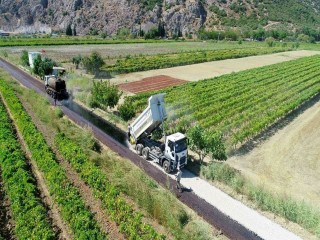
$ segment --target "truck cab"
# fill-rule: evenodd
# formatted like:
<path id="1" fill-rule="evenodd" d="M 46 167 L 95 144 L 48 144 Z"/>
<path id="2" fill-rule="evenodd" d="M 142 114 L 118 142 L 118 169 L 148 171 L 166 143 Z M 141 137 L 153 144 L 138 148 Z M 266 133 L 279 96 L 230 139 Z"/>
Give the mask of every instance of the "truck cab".
<path id="1" fill-rule="evenodd" d="M 187 139 L 185 135 L 181 133 L 178 132 L 173 134 L 166 137 L 165 149 L 165 153 L 164 154 L 167 159 L 170 159 L 170 169 L 163 169 L 167 172 L 169 172 L 179 167 L 184 167 L 187 163 Z"/>

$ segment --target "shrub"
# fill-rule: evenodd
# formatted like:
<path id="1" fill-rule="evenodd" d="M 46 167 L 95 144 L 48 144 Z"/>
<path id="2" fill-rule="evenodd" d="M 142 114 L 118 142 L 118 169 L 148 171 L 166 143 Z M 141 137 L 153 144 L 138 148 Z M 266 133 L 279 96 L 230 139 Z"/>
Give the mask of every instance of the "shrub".
<path id="1" fill-rule="evenodd" d="M 21 59 L 21 64 L 24 66 L 29 66 L 29 61 L 28 52 L 25 50 L 23 50 L 21 54 L 20 61 Z"/>
<path id="2" fill-rule="evenodd" d="M 87 56 L 82 59 L 82 60 L 84 67 L 89 73 L 96 74 L 104 64 L 104 61 L 99 53 L 93 51 L 89 57 Z"/>
<path id="3" fill-rule="evenodd" d="M 42 60 L 40 55 L 38 55 L 34 61 L 34 65 L 33 72 L 37 75 L 41 77 L 41 78 L 52 73 L 52 71 L 53 67 L 57 65 L 53 60 L 49 58 L 44 58 L 46 59 Z"/>
<path id="4" fill-rule="evenodd" d="M 121 105 L 118 109 L 121 117 L 123 120 L 128 121 L 132 119 L 135 115 L 135 110 L 133 104 L 129 101 L 125 101 L 125 103 Z"/>
<path id="5" fill-rule="evenodd" d="M 122 93 L 117 86 L 110 83 L 110 81 L 99 81 L 95 82 L 94 80 L 93 85 L 93 87 L 91 91 L 91 104 L 89 104 L 93 107 L 100 107 L 104 108 L 108 107 L 112 108 L 117 105 L 118 102 L 122 94 Z"/>

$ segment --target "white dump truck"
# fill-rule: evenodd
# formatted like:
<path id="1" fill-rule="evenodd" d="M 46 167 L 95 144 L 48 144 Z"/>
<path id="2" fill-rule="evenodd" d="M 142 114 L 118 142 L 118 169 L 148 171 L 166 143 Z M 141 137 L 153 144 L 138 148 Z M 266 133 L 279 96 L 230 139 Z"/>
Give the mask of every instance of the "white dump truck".
<path id="1" fill-rule="evenodd" d="M 164 135 L 164 141 L 162 142 L 151 139 L 151 134 L 154 130 L 158 129 L 161 125 L 163 129 L 163 123 L 167 116 L 164 103 L 164 98 L 165 94 L 158 94 L 150 97 L 148 101 L 148 106 L 128 128 L 128 135 L 130 143 L 134 145 L 136 153 L 143 156 L 146 160 L 150 159 L 156 162 L 162 166 L 165 172 L 175 171 L 178 167 L 183 168 L 187 163 L 187 137 L 183 134 L 178 132 L 168 136 Z"/>

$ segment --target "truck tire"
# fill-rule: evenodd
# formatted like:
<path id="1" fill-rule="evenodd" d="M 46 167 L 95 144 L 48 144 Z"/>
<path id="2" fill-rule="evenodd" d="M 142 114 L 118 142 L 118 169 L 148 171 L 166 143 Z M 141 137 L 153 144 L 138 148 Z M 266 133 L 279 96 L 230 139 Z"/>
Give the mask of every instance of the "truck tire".
<path id="1" fill-rule="evenodd" d="M 136 153 L 141 156 L 142 154 L 143 145 L 141 144 L 137 144 L 136 147 Z"/>
<path id="2" fill-rule="evenodd" d="M 147 147 L 145 147 L 144 149 L 143 147 L 142 154 L 143 158 L 146 160 L 150 159 L 149 158 L 149 150 L 151 150 Z"/>
<path id="3" fill-rule="evenodd" d="M 170 171 L 170 167 L 169 162 L 170 161 L 166 160 L 164 161 L 163 162 L 163 168 L 166 173 L 169 173 Z"/>

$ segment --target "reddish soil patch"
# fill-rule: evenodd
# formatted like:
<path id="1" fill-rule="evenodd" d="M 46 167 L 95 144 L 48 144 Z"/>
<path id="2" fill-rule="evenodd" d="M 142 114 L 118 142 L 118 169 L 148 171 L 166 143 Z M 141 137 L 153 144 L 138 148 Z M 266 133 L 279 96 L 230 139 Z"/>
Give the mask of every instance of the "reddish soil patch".
<path id="1" fill-rule="evenodd" d="M 159 90 L 167 87 L 181 85 L 189 81 L 187 81 L 174 78 L 164 75 L 158 75 L 160 76 L 148 77 L 143 79 L 139 81 L 121 84 L 119 84 L 119 87 L 123 90 L 133 93 L 138 93 L 156 90 Z"/>

